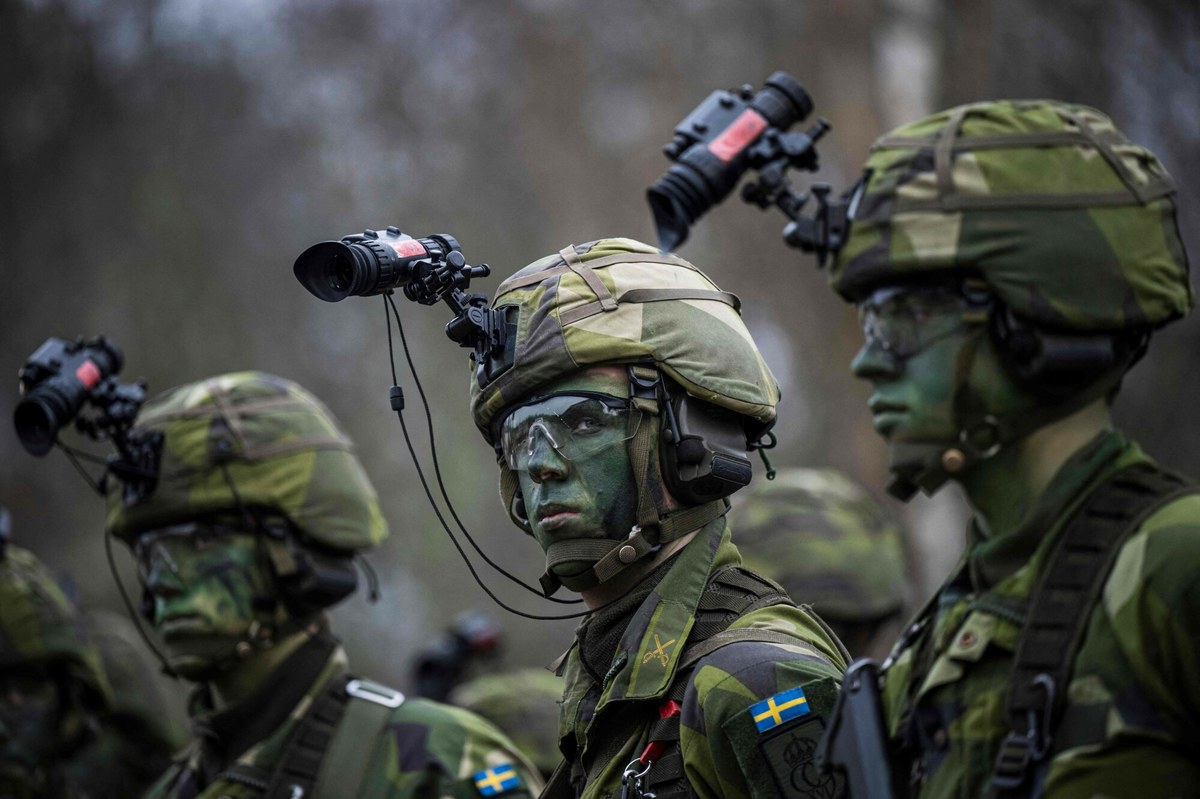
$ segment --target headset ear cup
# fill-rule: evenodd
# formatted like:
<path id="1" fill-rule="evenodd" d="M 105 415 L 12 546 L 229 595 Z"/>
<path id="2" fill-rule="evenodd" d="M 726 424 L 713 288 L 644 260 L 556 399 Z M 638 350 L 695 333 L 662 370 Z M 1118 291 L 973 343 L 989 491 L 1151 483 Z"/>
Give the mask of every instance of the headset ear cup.
<path id="1" fill-rule="evenodd" d="M 1128 368 L 1136 348 L 1127 342 L 1137 338 L 1114 333 L 1086 334 L 1050 331 L 1016 315 L 1008 307 L 998 306 L 993 312 L 991 320 L 991 334 L 1003 366 L 1022 389 L 1043 401 L 1053 403 L 1064 401 L 1079 393 L 1116 368 Z"/>

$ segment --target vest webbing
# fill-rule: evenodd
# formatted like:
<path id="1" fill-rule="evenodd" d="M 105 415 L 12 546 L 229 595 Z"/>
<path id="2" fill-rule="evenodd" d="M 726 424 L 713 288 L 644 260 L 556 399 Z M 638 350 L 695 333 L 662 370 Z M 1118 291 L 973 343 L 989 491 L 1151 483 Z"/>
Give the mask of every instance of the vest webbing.
<path id="1" fill-rule="evenodd" d="M 1011 729 L 998 752 L 988 796 L 998 798 L 1040 796 L 1053 749 L 1053 735 L 1066 703 L 1066 692 L 1074 662 L 1100 594 L 1122 545 L 1151 514 L 1180 496 L 1200 491 L 1200 487 L 1149 463 L 1141 463 L 1122 468 L 1092 493 L 1070 518 L 1034 588 L 1017 645 L 1006 700 L 1006 711 Z"/>
<path id="2" fill-rule="evenodd" d="M 321 786 L 329 782 L 328 776 L 335 776 L 339 791 L 355 787 L 361 780 L 371 748 L 360 744 L 365 739 L 372 740 L 390 716 L 392 709 L 366 700 L 355 702 L 354 724 L 341 724 L 351 698 L 345 688 L 354 678 L 344 675 L 333 681 L 294 727 L 274 767 L 269 769 L 242 764 L 233 764 L 218 777 L 258 789 L 266 799 L 290 799 L 297 796 L 319 798 L 324 791 L 313 793 L 319 775 L 323 776 Z M 338 766 L 336 775 L 321 773 L 321 768 L 330 752 L 337 751 L 331 761 Z M 352 735 L 354 742 L 345 741 Z"/>
<path id="3" fill-rule="evenodd" d="M 737 618 L 758 609 L 776 605 L 791 605 L 792 601 L 776 583 L 742 566 L 729 566 L 715 573 L 706 587 L 698 606 L 698 620 L 680 657 L 671 686 L 662 698 L 653 702 L 640 702 L 618 715 L 614 726 L 653 714 L 646 736 L 639 742 L 637 754 L 651 741 L 661 741 L 667 744 L 643 781 L 643 788 L 654 793 L 657 799 L 688 799 L 696 794 L 685 777 L 683 760 L 679 745 L 681 715 L 677 714 L 662 718 L 659 709 L 671 701 L 682 704 L 692 671 L 702 658 L 727 645 L 745 641 L 772 643 L 798 647 L 820 654 L 815 648 L 798 638 L 773 630 L 750 628 L 731 630 L 727 629 Z M 575 754 L 564 759 L 554 771 L 539 799 L 578 799 L 588 779 L 579 756 Z M 597 771 L 609 763 L 627 742 L 618 729 L 611 734 L 593 738 L 609 741 L 612 752 L 594 752 L 592 771 Z M 714 621 L 699 621 L 706 615 L 719 617 Z M 817 618 L 808 607 L 802 606 L 804 611 Z"/>

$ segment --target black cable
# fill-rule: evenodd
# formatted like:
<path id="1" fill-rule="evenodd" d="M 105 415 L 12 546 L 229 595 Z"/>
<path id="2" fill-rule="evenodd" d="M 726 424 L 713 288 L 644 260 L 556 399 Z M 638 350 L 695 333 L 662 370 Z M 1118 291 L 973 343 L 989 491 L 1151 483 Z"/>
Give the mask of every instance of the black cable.
<path id="1" fill-rule="evenodd" d="M 471 575 L 484 592 L 501 608 L 515 615 L 535 620 L 565 620 L 583 617 L 592 613 L 593 609 L 586 610 L 572 614 L 552 616 L 525 613 L 510 606 L 500 599 L 481 579 L 462 546 L 450 528 L 435 500 L 417 456 L 401 409 L 397 409 L 397 415 L 400 421 L 405 442 L 428 500 L 440 524 L 452 542 Z M 389 315 L 388 320 L 388 332 L 389 354 L 392 365 L 393 382 L 395 385 L 395 375 L 394 352 L 391 333 L 391 319 Z M 398 329 L 403 339 L 403 332 L 399 322 L 399 315 L 390 299 L 390 295 L 385 294 L 385 317 L 389 307 L 396 317 Z M 602 607 L 606 607 L 616 602 L 618 598 Z"/>
<path id="2" fill-rule="evenodd" d="M 104 541 L 106 557 L 112 575 L 128 613 L 143 641 L 160 663 L 164 674 L 177 679 L 179 674 L 171 668 L 167 659 L 157 647 L 144 629 L 141 616 L 135 609 L 118 572 L 112 550 L 112 534 L 107 529 L 104 534 Z"/>
<path id="3" fill-rule="evenodd" d="M 429 404 L 409 349 L 398 309 L 390 292 L 385 297 L 395 318 L 405 357 L 419 395 L 425 415 L 434 471 L 441 495 L 451 516 L 465 538 L 490 567 L 517 585 L 541 598 L 557 604 L 574 605 L 581 603 L 581 599 L 567 600 L 545 596 L 543 592 L 526 583 L 497 564 L 486 554 L 466 528 L 460 519 L 446 489 L 440 469 L 440 464 L 436 448 L 433 422 Z M 389 354 L 394 358 L 393 350 L 389 346 Z M 392 384 L 396 384 L 394 367 Z"/>
<path id="4" fill-rule="evenodd" d="M 93 490 L 102 495 L 104 493 L 99 481 L 94 480 L 87 472 L 76 456 L 78 455 L 87 457 L 89 459 L 96 459 L 95 457 L 81 451 L 78 452 L 60 442 L 56 442 L 60 448 L 64 451 L 70 461 L 84 479 Z"/>

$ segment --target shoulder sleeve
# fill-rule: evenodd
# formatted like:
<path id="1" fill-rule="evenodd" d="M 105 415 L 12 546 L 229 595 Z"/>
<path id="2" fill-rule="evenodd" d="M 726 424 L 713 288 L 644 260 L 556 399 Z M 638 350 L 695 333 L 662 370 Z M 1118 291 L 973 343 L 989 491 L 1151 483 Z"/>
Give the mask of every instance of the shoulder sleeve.
<path id="1" fill-rule="evenodd" d="M 421 699 L 409 699 L 394 712 L 383 733 L 386 737 L 371 778 L 385 781 L 391 788 L 385 795 L 392 799 L 429 798 L 478 799 L 483 796 L 507 799 L 529 799 L 538 795 L 543 786 L 540 776 L 524 755 L 492 724 L 468 711 Z"/>
<path id="2" fill-rule="evenodd" d="M 1174 500 L 1150 516 L 1123 546 L 1103 589 L 1102 608 L 1113 635 L 1143 693 L 1161 715 L 1169 728 L 1193 741 L 1200 740 L 1200 656 L 1200 493 Z"/>
<path id="3" fill-rule="evenodd" d="M 777 797 L 834 797 L 838 787 L 813 768 L 813 753 L 833 708 L 842 671 L 820 652 L 800 640 L 795 646 L 749 641 L 726 645 L 701 660 L 694 669 L 683 702 L 680 736 L 685 775 L 701 796 L 731 799 L 765 799 Z"/>

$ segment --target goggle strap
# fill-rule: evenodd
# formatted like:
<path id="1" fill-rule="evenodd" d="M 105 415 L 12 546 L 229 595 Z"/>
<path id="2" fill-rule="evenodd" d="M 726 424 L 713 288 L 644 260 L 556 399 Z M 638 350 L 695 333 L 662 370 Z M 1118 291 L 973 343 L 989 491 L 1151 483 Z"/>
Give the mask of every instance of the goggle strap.
<path id="1" fill-rule="evenodd" d="M 279 577 L 287 577 L 297 573 L 299 567 L 292 553 L 284 540 L 266 536 L 258 536 L 261 545 L 265 550 L 275 574 Z"/>

